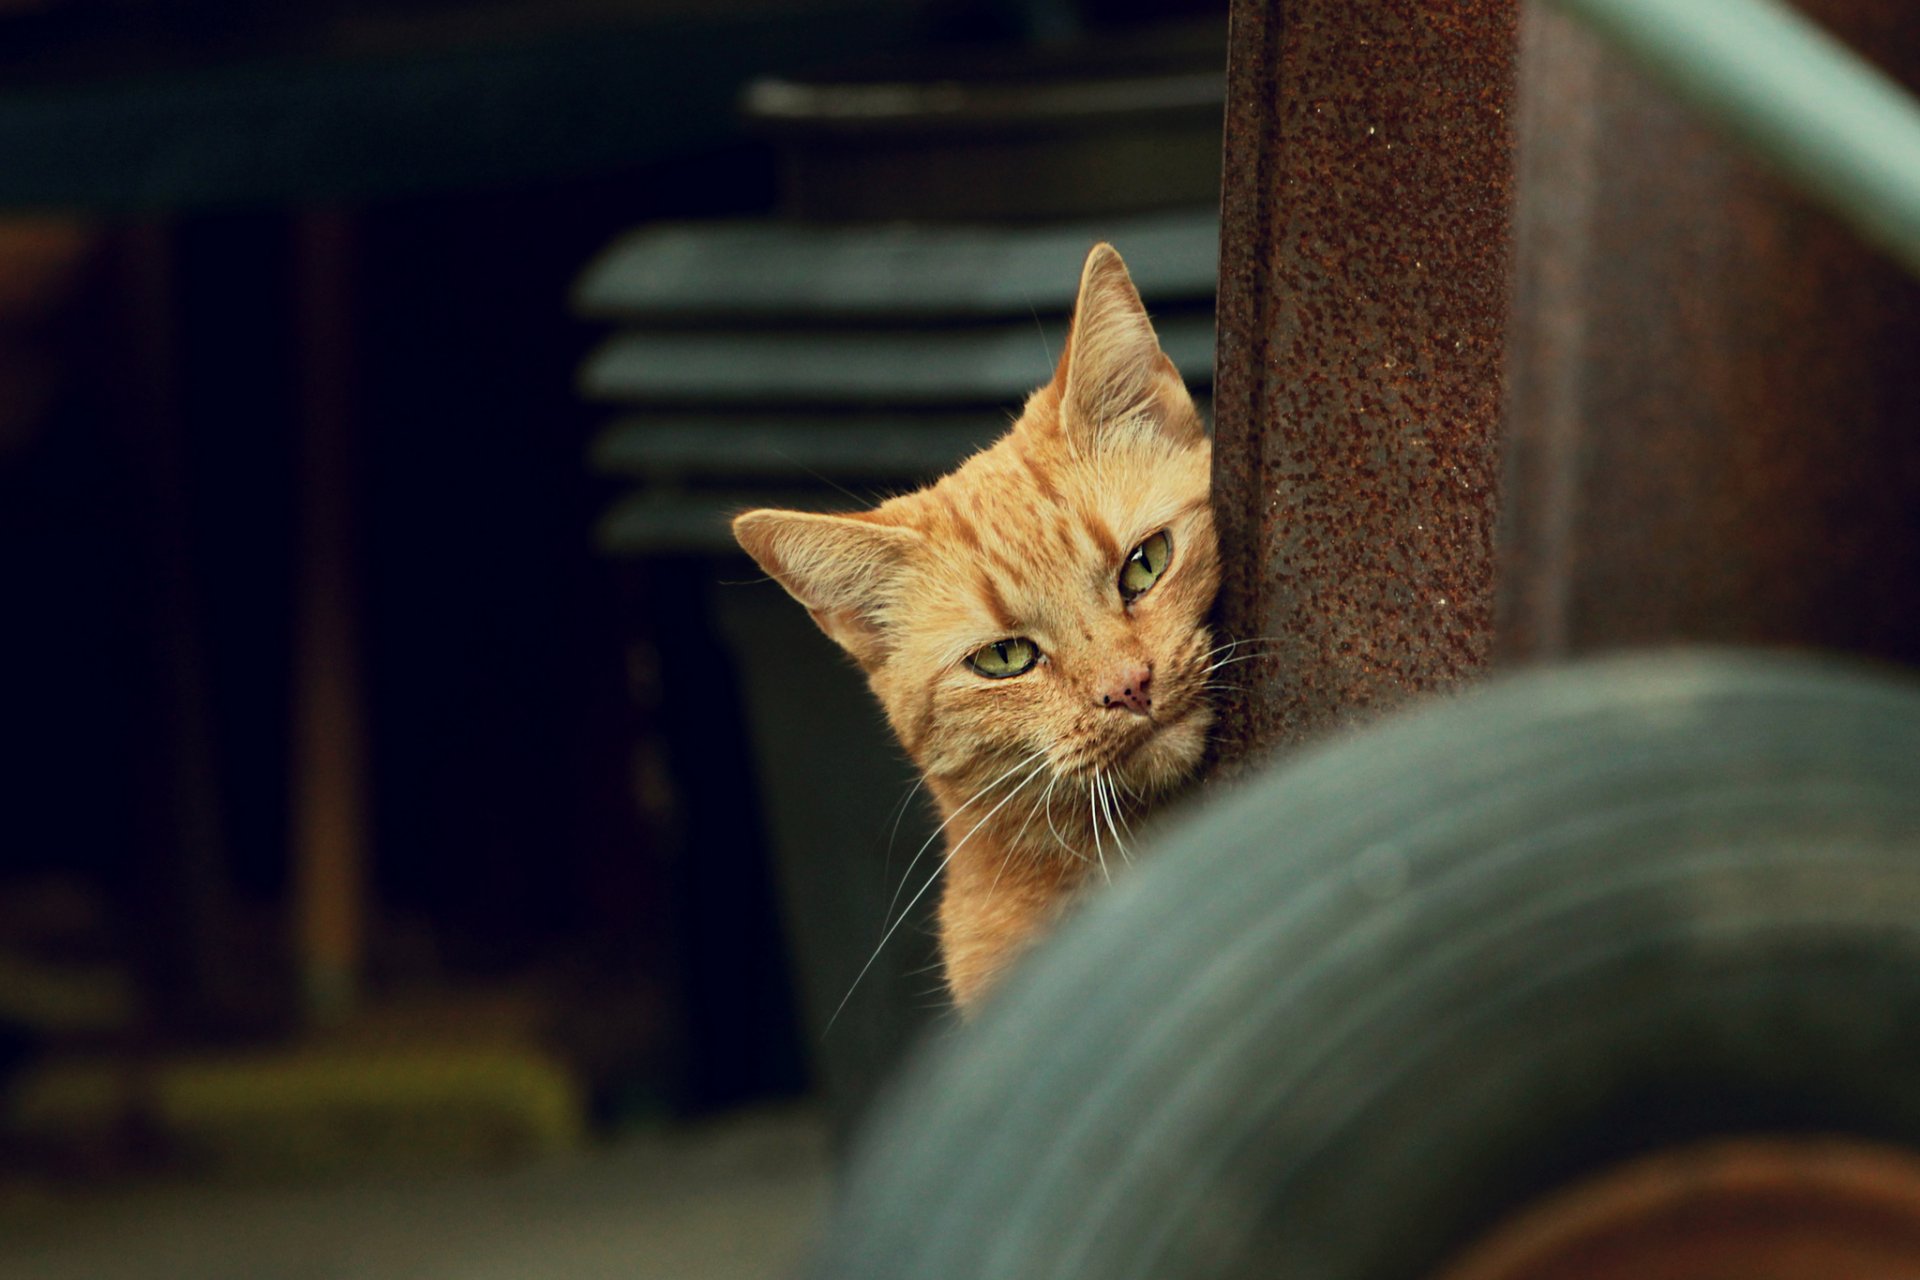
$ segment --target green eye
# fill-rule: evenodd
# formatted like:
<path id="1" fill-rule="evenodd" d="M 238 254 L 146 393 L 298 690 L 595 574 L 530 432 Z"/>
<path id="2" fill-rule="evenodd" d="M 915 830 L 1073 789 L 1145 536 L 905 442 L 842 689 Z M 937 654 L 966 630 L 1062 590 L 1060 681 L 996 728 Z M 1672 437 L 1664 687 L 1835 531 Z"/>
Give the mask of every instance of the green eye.
<path id="1" fill-rule="evenodd" d="M 1118 583 L 1120 593 L 1125 600 L 1131 601 L 1153 586 L 1166 569 L 1170 561 L 1172 548 L 1170 535 L 1163 530 L 1148 537 L 1129 554 L 1120 572 Z"/>
<path id="2" fill-rule="evenodd" d="M 966 662 L 979 675 L 993 680 L 1021 675 L 1033 667 L 1038 660 L 1039 652 L 1036 645 L 1024 638 L 1013 638 L 989 644 L 969 655 Z"/>

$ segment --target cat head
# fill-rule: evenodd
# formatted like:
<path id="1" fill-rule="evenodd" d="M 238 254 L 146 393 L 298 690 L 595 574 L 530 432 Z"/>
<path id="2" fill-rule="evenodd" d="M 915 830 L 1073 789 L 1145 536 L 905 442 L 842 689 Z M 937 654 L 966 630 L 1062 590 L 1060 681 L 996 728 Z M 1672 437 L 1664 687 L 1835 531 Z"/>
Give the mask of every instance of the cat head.
<path id="1" fill-rule="evenodd" d="M 861 664 L 903 746 L 932 780 L 963 784 L 1042 757 L 1058 776 L 1084 780 L 1095 768 L 1145 795 L 1182 782 L 1198 764 L 1211 718 L 1204 687 L 1209 638 L 1205 622 L 1220 576 L 1209 494 L 1210 443 L 1191 397 L 1163 351 L 1119 254 L 1103 243 L 1087 257 L 1067 343 L 1052 380 L 1033 394 L 1009 434 L 936 483 L 859 513 L 830 515 L 756 509 L 733 522 L 739 543 Z"/>

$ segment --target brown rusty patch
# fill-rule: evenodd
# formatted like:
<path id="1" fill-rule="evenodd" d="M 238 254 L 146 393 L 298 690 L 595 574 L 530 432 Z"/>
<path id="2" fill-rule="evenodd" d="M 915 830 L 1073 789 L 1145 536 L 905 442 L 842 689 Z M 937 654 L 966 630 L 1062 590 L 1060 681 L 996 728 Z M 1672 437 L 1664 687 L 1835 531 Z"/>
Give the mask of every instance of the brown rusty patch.
<path id="1" fill-rule="evenodd" d="M 1216 387 L 1215 487 L 1225 567 L 1219 618 L 1228 637 L 1275 637 L 1270 657 L 1245 663 L 1219 729 L 1222 758 L 1230 762 L 1303 737 L 1357 712 L 1453 683 L 1484 665 L 1490 644 L 1495 476 L 1506 297 L 1516 33 L 1515 0 L 1434 0 L 1369 6 L 1342 0 L 1233 0 Z"/>
<path id="2" fill-rule="evenodd" d="M 1529 1206 L 1446 1268 L 1434 1280 L 1719 1280 L 1730 1275 L 1759 1280 L 1912 1276 L 1920 1271 L 1920 1159 L 1907 1149 L 1819 1137 L 1726 1139 L 1642 1157 Z"/>

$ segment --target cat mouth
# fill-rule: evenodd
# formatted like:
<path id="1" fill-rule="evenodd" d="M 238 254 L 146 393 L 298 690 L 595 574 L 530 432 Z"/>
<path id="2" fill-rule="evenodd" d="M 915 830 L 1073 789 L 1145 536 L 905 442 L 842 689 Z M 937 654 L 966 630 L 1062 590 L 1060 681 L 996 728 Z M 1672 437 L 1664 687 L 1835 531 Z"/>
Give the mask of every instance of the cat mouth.
<path id="1" fill-rule="evenodd" d="M 1107 735 L 1107 740 L 1083 752 L 1074 759 L 1060 762 L 1058 773 L 1083 781 L 1097 773 L 1129 773 L 1136 765 L 1146 763 L 1148 757 L 1173 734 L 1187 727 L 1201 708 L 1199 703 L 1190 701 L 1168 716 L 1139 717 L 1124 730 Z"/>
<path id="2" fill-rule="evenodd" d="M 1113 767 L 1123 773 L 1147 774 L 1186 773 L 1197 761 L 1199 750 L 1204 741 L 1204 726 L 1199 733 L 1192 732 L 1198 720 L 1210 709 L 1201 700 L 1191 700 L 1173 714 L 1150 722 L 1147 731 L 1136 741 L 1126 744 L 1116 756 Z"/>

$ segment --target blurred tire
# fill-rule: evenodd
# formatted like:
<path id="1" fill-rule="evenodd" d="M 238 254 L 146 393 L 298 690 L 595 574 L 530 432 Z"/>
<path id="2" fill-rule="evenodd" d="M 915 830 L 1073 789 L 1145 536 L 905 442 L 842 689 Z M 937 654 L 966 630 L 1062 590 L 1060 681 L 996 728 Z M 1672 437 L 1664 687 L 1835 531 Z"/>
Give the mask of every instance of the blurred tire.
<path id="1" fill-rule="evenodd" d="M 1071 922 L 973 1026 L 918 1064 L 868 1138 L 814 1275 L 835 1280 L 1264 1277 L 1393 1280 L 1424 1275 L 1540 1191 L 1636 1154 L 1719 1134 L 1837 1132 L 1908 1144 L 1920 1139 L 1920 697 L 1912 688 L 1828 664 L 1717 654 L 1617 660 L 1506 681 L 1314 748 L 1189 818 L 1140 870 Z"/>

